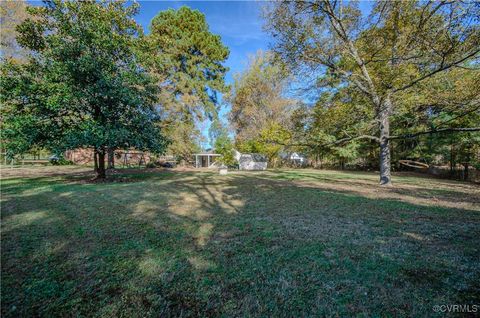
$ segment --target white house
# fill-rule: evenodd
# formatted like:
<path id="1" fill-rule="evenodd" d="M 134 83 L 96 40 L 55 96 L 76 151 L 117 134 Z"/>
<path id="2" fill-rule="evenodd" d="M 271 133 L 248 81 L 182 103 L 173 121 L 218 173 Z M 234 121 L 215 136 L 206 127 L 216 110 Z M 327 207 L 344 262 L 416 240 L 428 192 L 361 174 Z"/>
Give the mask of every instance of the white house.
<path id="1" fill-rule="evenodd" d="M 256 153 L 246 154 L 242 154 L 239 152 L 235 150 L 235 158 L 237 161 L 239 165 L 239 169 L 242 170 L 266 170 L 268 164 L 266 156 Z"/>
<path id="2" fill-rule="evenodd" d="M 302 154 L 295 152 L 291 152 L 293 153 L 280 153 L 280 156 L 283 160 L 288 161 L 296 165 L 302 165 L 306 164 L 307 160 L 306 156 L 305 156 Z"/>

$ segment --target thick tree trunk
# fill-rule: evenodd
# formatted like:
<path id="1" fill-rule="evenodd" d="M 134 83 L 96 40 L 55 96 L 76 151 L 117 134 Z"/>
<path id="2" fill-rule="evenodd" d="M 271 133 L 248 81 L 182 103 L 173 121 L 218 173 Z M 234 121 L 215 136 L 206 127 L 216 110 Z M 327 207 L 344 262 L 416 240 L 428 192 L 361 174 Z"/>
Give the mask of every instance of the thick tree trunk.
<path id="1" fill-rule="evenodd" d="M 106 175 L 105 162 L 105 151 L 104 149 L 100 149 L 97 151 L 98 159 L 98 166 L 96 170 L 96 179 L 105 179 Z"/>
<path id="2" fill-rule="evenodd" d="M 380 110 L 380 174 L 380 185 L 385 186 L 391 186 L 391 164 L 390 143 L 389 139 L 390 135 L 390 127 L 389 116 L 391 112 L 391 101 L 387 98 L 383 104 Z"/>
<path id="3" fill-rule="evenodd" d="M 108 160 L 107 169 L 115 169 L 114 158 L 114 150 L 113 148 L 109 148 L 108 151 Z"/>
<path id="4" fill-rule="evenodd" d="M 94 161 L 94 171 L 96 172 L 98 168 L 98 161 L 97 150 L 98 149 L 94 148 L 94 153 L 93 155 L 94 159 L 93 157 Z"/>
<path id="5" fill-rule="evenodd" d="M 380 185 L 387 186 L 391 185 L 391 174 L 390 167 L 391 163 L 390 152 L 389 140 L 385 138 L 385 135 L 381 134 L 380 149 Z"/>

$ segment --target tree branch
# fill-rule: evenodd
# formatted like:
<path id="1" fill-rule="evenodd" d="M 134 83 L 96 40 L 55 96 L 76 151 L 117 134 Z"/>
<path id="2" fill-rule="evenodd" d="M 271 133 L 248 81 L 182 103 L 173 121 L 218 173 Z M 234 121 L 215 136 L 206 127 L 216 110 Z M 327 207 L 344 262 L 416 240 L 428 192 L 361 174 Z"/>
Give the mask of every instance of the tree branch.
<path id="1" fill-rule="evenodd" d="M 380 138 L 370 135 L 359 135 L 361 136 L 343 138 L 335 141 L 323 144 L 302 143 L 288 144 L 283 143 L 273 140 L 265 140 L 265 142 L 281 145 L 289 147 L 296 146 L 303 146 L 307 147 L 316 148 L 331 146 L 340 144 L 356 140 L 363 139 L 368 139 L 373 140 L 377 142 L 380 142 Z"/>
<path id="2" fill-rule="evenodd" d="M 348 142 L 361 139 L 368 139 L 373 140 L 377 142 L 380 142 L 380 138 L 370 135 L 362 135 L 354 137 L 349 137 L 343 138 L 333 142 L 317 146 L 318 147 L 322 147 L 340 144 L 347 142 Z"/>
<path id="3" fill-rule="evenodd" d="M 480 131 L 480 127 L 472 127 L 468 128 L 449 128 L 437 129 L 426 131 L 409 134 L 402 135 L 396 136 L 391 136 L 388 138 L 389 140 L 402 139 L 414 138 L 421 135 L 437 133 L 448 132 L 467 132 Z"/>
<path id="4" fill-rule="evenodd" d="M 393 92 L 396 92 L 401 91 L 407 89 L 424 80 L 442 71 L 446 70 L 459 64 L 465 61 L 474 56 L 480 52 L 480 49 L 479 49 L 475 51 L 454 62 L 442 66 L 425 75 L 420 77 L 405 85 L 399 88 L 393 90 Z"/>

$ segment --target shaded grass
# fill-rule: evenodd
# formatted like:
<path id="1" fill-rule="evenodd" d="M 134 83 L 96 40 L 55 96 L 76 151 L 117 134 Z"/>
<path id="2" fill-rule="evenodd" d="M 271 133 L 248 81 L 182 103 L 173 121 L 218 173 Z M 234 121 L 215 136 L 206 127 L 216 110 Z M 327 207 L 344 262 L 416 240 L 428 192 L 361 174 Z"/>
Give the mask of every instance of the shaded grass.
<path id="1" fill-rule="evenodd" d="M 480 292 L 480 213 L 477 208 L 478 188 L 467 184 L 401 176 L 394 178 L 396 187 L 385 194 L 376 184 L 375 174 L 304 170 L 287 171 L 282 170 L 259 173 L 237 173 L 221 176 L 208 172 L 131 172 L 115 175 L 135 180 L 131 183 L 90 184 L 81 182 L 82 175 L 2 179 L 2 315 L 6 317 L 31 316 L 116 316 L 134 317 L 157 316 L 378 316 L 435 316 L 432 306 L 443 304 L 478 304 Z M 454 195 L 464 208 L 460 209 L 447 205 Z M 425 202 L 434 197 L 438 200 L 433 202 Z"/>

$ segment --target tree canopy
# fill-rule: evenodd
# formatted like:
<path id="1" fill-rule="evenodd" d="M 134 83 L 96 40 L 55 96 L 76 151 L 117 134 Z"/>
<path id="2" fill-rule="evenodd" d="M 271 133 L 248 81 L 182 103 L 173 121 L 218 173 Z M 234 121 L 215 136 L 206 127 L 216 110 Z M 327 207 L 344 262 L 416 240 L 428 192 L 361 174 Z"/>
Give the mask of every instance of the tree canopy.
<path id="1" fill-rule="evenodd" d="M 317 105 L 337 114 L 335 121 L 341 122 L 350 121 L 340 114 L 349 115 L 353 122 L 313 136 L 301 143 L 318 149 L 351 141 L 367 140 L 376 143 L 379 147 L 380 176 L 381 184 L 390 185 L 391 140 L 411 137 L 412 133 L 429 134 L 442 131 L 440 127 L 446 127 L 451 131 L 460 131 L 464 128 L 475 129 L 479 127 L 455 127 L 453 121 L 439 127 L 431 125 L 434 116 L 453 110 L 461 117 L 473 113 L 478 102 L 473 79 L 478 76 L 478 55 L 480 51 L 480 29 L 478 24 L 479 8 L 476 3 L 442 1 L 438 2 L 404 1 L 375 3 L 370 15 L 364 17 L 356 2 L 326 1 L 271 2 L 266 11 L 267 28 L 274 38 L 273 48 L 276 56 L 304 77 L 312 79 L 311 88 L 323 93 Z M 439 102 L 440 95 L 434 95 L 432 87 L 446 85 L 445 79 L 455 75 L 456 68 L 461 68 L 470 77 L 463 83 L 462 94 L 465 98 L 462 102 L 454 93 Z M 421 125 L 421 116 L 416 115 L 419 109 L 429 118 L 430 126 Z M 406 125 L 397 125 L 399 121 L 408 119 L 408 112 L 414 120 Z M 320 144 L 316 141 L 320 136 L 330 136 L 335 138 L 320 138 Z M 401 131 L 401 135 L 392 135 L 392 130 Z"/>
<path id="2" fill-rule="evenodd" d="M 196 147 L 196 141 L 200 134 L 197 128 L 197 123 L 206 119 L 214 120 L 218 114 L 218 94 L 227 92 L 228 88 L 225 83 L 225 74 L 227 70 L 223 64 L 229 56 L 229 49 L 223 45 L 220 36 L 211 33 L 204 15 L 199 11 L 184 6 L 177 10 L 171 9 L 159 12 L 151 21 L 151 31 L 145 39 L 146 59 L 150 69 L 159 77 L 158 85 L 160 89 L 159 100 L 161 105 L 162 125 L 173 141 L 170 147 L 171 152 L 188 159 Z"/>
<path id="3" fill-rule="evenodd" d="M 282 148 L 277 144 L 273 144 L 272 141 L 286 142 L 289 136 L 291 114 L 296 105 L 296 100 L 286 97 L 290 78 L 287 71 L 282 65 L 273 62 L 272 53 L 259 51 L 250 60 L 245 71 L 234 76 L 234 81 L 231 93 L 225 97 L 231 105 L 230 122 L 235 132 L 235 142 L 238 149 L 243 152 L 258 152 L 266 154 L 273 164 Z"/>
<path id="4" fill-rule="evenodd" d="M 18 25 L 22 23 L 28 16 L 26 9 L 28 4 L 23 0 L 6 0 L 0 2 L 0 27 L 1 31 L 0 38 L 0 51 L 2 59 L 14 59 L 18 61 L 23 61 L 27 58 L 28 52 L 17 43 L 16 38 L 18 34 L 16 29 Z"/>
<path id="5" fill-rule="evenodd" d="M 155 79 L 140 62 L 137 51 L 141 29 L 132 18 L 138 11 L 138 5 L 134 4 L 127 6 L 125 1 L 96 1 L 66 2 L 53 0 L 46 1 L 44 7 L 29 7 L 29 13 L 35 18 L 28 18 L 17 27 L 19 34 L 17 39 L 20 44 L 33 52 L 30 62 L 26 65 L 2 64 L 1 102 L 4 108 L 4 126 L 2 139 L 6 140 L 9 151 L 19 152 L 35 145 L 40 145 L 58 151 L 80 147 L 93 147 L 98 155 L 98 177 L 105 178 L 104 159 L 106 149 L 120 147 L 163 152 L 167 141 L 161 134 L 157 123 L 160 118 L 154 109 L 158 87 Z"/>

